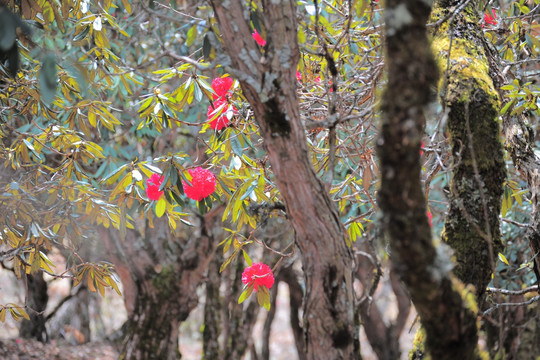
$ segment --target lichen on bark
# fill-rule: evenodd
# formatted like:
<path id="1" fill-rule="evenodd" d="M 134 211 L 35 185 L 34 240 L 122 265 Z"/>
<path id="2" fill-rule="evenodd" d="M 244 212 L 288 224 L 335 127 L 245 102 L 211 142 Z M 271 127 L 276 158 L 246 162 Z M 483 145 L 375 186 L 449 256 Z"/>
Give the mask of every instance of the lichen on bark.
<path id="1" fill-rule="evenodd" d="M 432 45 L 442 76 L 439 82 L 439 93 L 443 104 L 448 110 L 448 128 L 454 161 L 450 185 L 449 210 L 446 218 L 443 238 L 454 250 L 457 263 L 454 273 L 464 282 L 476 286 L 477 295 L 482 296 L 491 277 L 493 261 L 496 253 L 502 249 L 499 219 L 504 182 L 506 174 L 498 120 L 499 98 L 489 74 L 489 65 L 484 52 L 480 19 L 473 2 L 452 16 L 432 31 Z M 450 0 L 436 1 L 430 20 L 431 23 L 436 23 L 458 7 L 460 1 Z"/>

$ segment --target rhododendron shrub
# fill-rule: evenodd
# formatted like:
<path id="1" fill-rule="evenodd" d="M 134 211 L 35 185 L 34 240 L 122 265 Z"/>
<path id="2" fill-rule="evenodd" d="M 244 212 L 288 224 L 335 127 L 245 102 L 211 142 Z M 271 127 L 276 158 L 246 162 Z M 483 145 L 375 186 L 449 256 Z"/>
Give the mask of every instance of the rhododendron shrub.
<path id="1" fill-rule="evenodd" d="M 231 94 L 230 90 L 231 90 L 234 80 L 228 76 L 226 77 L 213 79 L 211 86 L 214 92 L 213 97 L 214 101 L 213 104 L 208 107 L 207 116 L 208 117 L 207 121 L 210 122 L 210 127 L 214 130 L 220 130 L 228 126 L 231 117 L 237 114 L 237 110 L 233 105 L 229 105 L 227 101 Z"/>
<path id="2" fill-rule="evenodd" d="M 275 279 L 271 268 L 267 265 L 263 263 L 256 263 L 244 269 L 242 276 L 242 281 L 246 286 L 237 303 L 241 303 L 250 296 L 254 290 L 257 294 L 257 299 L 260 305 L 264 307 L 268 310 L 270 307 L 270 294 L 269 289 L 274 285 Z"/>
<path id="3" fill-rule="evenodd" d="M 155 173 L 146 181 L 147 183 L 146 194 L 149 200 L 158 201 L 163 194 L 163 191 L 160 191 L 159 189 L 163 181 L 160 174 Z"/>
<path id="4" fill-rule="evenodd" d="M 214 100 L 216 100 L 223 97 L 226 97 L 233 84 L 233 79 L 229 77 L 224 77 L 222 78 L 217 78 L 213 79 L 211 86 L 215 93 L 213 96 Z"/>
<path id="5" fill-rule="evenodd" d="M 249 285 L 253 284 L 255 292 L 259 287 L 263 286 L 269 289 L 272 287 L 275 281 L 271 268 L 267 265 L 263 263 L 256 263 L 251 266 L 247 267 L 243 272 L 242 277 L 242 281 L 245 285 Z"/>
<path id="6" fill-rule="evenodd" d="M 493 25 L 497 25 L 497 21 L 496 19 L 497 17 L 494 9 L 490 9 L 492 10 L 492 15 L 487 12 L 484 15 L 484 22 L 487 24 Z"/>
<path id="7" fill-rule="evenodd" d="M 229 105 L 225 99 L 221 98 L 213 102 L 213 106 L 209 106 L 207 113 L 208 119 L 207 121 L 210 123 L 210 127 L 215 130 L 220 130 L 228 126 L 230 122 L 229 118 L 239 113 L 234 105 Z"/>
<path id="8" fill-rule="evenodd" d="M 192 177 L 190 186 L 186 181 L 183 181 L 184 192 L 188 198 L 198 201 L 200 201 L 212 194 L 215 190 L 215 184 L 216 180 L 214 174 L 208 170 L 201 167 L 199 167 L 192 169 L 188 169 L 188 172 Z"/>

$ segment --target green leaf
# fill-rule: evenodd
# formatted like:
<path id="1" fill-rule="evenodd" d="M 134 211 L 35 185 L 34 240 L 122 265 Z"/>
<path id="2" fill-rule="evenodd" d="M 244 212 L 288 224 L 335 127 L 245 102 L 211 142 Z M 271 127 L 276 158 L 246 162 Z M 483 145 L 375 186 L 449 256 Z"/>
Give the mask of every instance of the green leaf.
<path id="1" fill-rule="evenodd" d="M 268 310 L 270 309 L 270 294 L 268 288 L 265 287 L 267 286 L 259 286 L 257 290 L 257 298 L 259 305 L 263 307 Z"/>
<path id="2" fill-rule="evenodd" d="M 252 293 L 254 288 L 254 284 L 250 284 L 241 294 L 238 300 L 238 304 L 240 304 L 244 302 Z"/>
<path id="3" fill-rule="evenodd" d="M 224 271 L 229 264 L 235 259 L 237 255 L 239 250 L 237 249 L 236 249 L 231 256 L 227 259 L 225 261 L 221 266 L 220 269 L 220 273 Z"/>
<path id="4" fill-rule="evenodd" d="M 231 147 L 233 151 L 237 156 L 242 157 L 243 152 L 243 148 L 236 134 L 234 134 L 230 139 Z"/>
<path id="5" fill-rule="evenodd" d="M 203 95 L 203 93 L 197 81 L 195 81 L 193 85 L 194 85 L 194 94 L 195 98 L 199 103 L 202 99 Z"/>
<path id="6" fill-rule="evenodd" d="M 251 192 L 253 192 L 257 185 L 256 181 L 255 183 L 250 185 L 240 199 L 241 202 L 243 200 L 250 196 Z"/>
<path id="7" fill-rule="evenodd" d="M 205 60 L 209 60 L 212 48 L 211 44 L 208 38 L 208 34 L 205 34 L 204 38 L 203 39 L 203 56 Z"/>
<path id="8" fill-rule="evenodd" d="M 89 33 L 90 29 L 90 26 L 86 26 L 83 30 L 76 35 L 74 36 L 73 41 L 76 42 L 80 41 L 86 38 Z"/>
<path id="9" fill-rule="evenodd" d="M 243 252 L 244 259 L 246 262 L 248 266 L 252 266 L 252 261 L 251 259 L 245 250 L 242 250 Z"/>
<path id="10" fill-rule="evenodd" d="M 498 256 L 501 261 L 507 265 L 509 265 L 509 263 L 505 256 L 501 253 L 498 253 Z"/>
<path id="11" fill-rule="evenodd" d="M 197 25 L 193 25 L 189 30 L 187 34 L 186 41 L 186 46 L 191 46 L 194 42 L 198 33 L 197 29 Z"/>
<path id="12" fill-rule="evenodd" d="M 166 199 L 163 197 L 161 197 L 158 201 L 156 205 L 155 210 L 156 215 L 158 218 L 162 217 L 165 212 L 166 206 Z"/>

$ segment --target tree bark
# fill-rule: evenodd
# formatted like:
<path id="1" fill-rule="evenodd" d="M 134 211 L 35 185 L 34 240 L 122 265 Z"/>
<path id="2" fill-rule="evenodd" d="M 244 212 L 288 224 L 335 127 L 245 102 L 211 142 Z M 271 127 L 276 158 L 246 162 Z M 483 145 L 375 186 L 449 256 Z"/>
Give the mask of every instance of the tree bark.
<path id="1" fill-rule="evenodd" d="M 473 294 L 450 275 L 452 264 L 443 244 L 436 246 L 432 243 L 430 226 L 426 214 L 426 204 L 420 180 L 420 145 L 425 125 L 424 110 L 431 100 L 431 88 L 437 83 L 438 71 L 426 33 L 426 25 L 431 9 L 428 1 L 417 0 L 387 0 L 385 13 L 386 29 L 386 59 L 388 82 L 382 101 L 382 122 L 381 135 L 377 143 L 381 166 L 381 187 L 378 195 L 379 203 L 384 215 L 382 222 L 390 243 L 392 265 L 405 284 L 420 316 L 425 333 L 425 349 L 433 359 L 478 359 L 477 338 L 476 307 Z"/>
<path id="2" fill-rule="evenodd" d="M 304 128 L 300 120 L 296 90 L 296 72 L 299 55 L 297 39 L 296 0 L 262 0 L 267 45 L 261 50 L 252 37 L 248 18 L 249 10 L 239 1 L 222 1 L 212 0 L 212 5 L 216 15 L 227 56 L 217 59 L 222 64 L 228 64 L 227 68 L 240 82 L 244 95 L 250 104 L 264 140 L 264 144 L 276 182 L 286 205 L 286 210 L 296 234 L 296 242 L 302 255 L 306 286 L 306 295 L 304 305 L 304 327 L 308 359 L 354 359 L 359 356 L 355 333 L 353 305 L 352 276 L 352 254 L 345 241 L 345 232 L 337 211 L 320 179 L 316 176 L 308 157 Z"/>
<path id="3" fill-rule="evenodd" d="M 203 347 L 204 360 L 220 360 L 220 351 L 219 338 L 221 331 L 221 325 L 223 320 L 221 316 L 221 311 L 223 304 L 220 293 L 221 277 L 219 272 L 219 268 L 222 258 L 218 253 L 210 263 L 207 273 L 208 279 L 205 284 L 206 290 L 204 314 Z"/>
<path id="4" fill-rule="evenodd" d="M 221 205 L 205 215 L 199 217 L 200 223 L 196 231 L 190 230 L 189 236 L 171 235 L 166 219 L 154 220 L 154 229 L 146 228 L 142 237 L 136 231 L 128 231 L 126 239 L 122 240 L 114 237 L 116 235 L 103 228 L 98 229 L 105 242 L 113 262 L 117 268 L 130 269 L 122 272 L 122 281 L 126 288 L 134 292 L 134 302 L 126 304 L 129 315 L 126 334 L 120 359 L 139 360 L 152 359 L 175 360 L 181 358 L 178 346 L 179 324 L 185 320 L 198 302 L 196 291 L 215 252 L 216 243 L 211 231 L 215 221 L 220 218 L 223 209 Z"/>
<path id="5" fill-rule="evenodd" d="M 483 295 L 494 269 L 496 255 L 502 248 L 499 220 L 504 181 L 506 177 L 506 171 L 497 119 L 499 108 L 499 98 L 489 74 L 488 62 L 483 49 L 483 35 L 475 4 L 472 2 L 433 31 L 433 45 L 441 70 L 445 75 L 441 81 L 439 92 L 444 106 L 448 108 L 448 126 L 454 159 L 450 189 L 448 214 L 445 219 L 445 231 L 444 239 L 454 250 L 457 262 L 454 272 L 462 282 L 475 286 L 479 300 Z M 434 23 L 444 18 L 462 3 L 458 0 L 440 0 L 435 2 L 430 22 Z"/>
<path id="6" fill-rule="evenodd" d="M 298 354 L 298 360 L 306 360 L 305 345 L 303 333 L 300 323 L 300 317 L 299 315 L 302 303 L 303 293 L 302 287 L 297 278 L 292 266 L 283 268 L 280 272 L 280 279 L 288 285 L 289 289 L 290 319 L 290 323 L 294 338 Z"/>
<path id="7" fill-rule="evenodd" d="M 30 320 L 23 319 L 19 331 L 20 336 L 24 338 L 35 339 L 41 342 L 48 342 L 48 334 L 45 326 L 46 318 L 44 314 L 43 314 L 46 309 L 48 301 L 47 282 L 43 279 L 43 274 L 40 270 L 37 274 L 26 274 L 26 301 L 25 305 L 31 310 L 27 311 L 30 318 Z"/>

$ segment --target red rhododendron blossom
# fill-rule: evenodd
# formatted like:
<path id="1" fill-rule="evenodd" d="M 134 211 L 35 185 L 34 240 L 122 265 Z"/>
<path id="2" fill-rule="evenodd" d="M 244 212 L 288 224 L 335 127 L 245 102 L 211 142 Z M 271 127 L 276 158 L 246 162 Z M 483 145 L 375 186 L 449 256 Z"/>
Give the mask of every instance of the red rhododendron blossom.
<path id="1" fill-rule="evenodd" d="M 184 180 L 183 183 L 184 191 L 187 197 L 197 201 L 201 201 L 203 199 L 207 197 L 215 191 L 215 184 L 216 180 L 214 174 L 208 170 L 201 167 L 198 167 L 194 169 L 189 169 L 188 172 L 192 177 L 190 187 Z"/>
<path id="2" fill-rule="evenodd" d="M 235 115 L 238 113 L 236 108 L 232 104 L 230 107 L 233 109 L 229 110 L 229 105 L 225 99 L 221 98 L 213 102 L 213 106 L 209 106 L 207 113 L 208 119 L 210 123 L 210 127 L 215 130 L 220 130 L 228 126 L 229 122 L 229 118 L 227 116 L 227 111 L 232 111 L 232 114 Z M 219 112 L 221 115 L 216 116 Z"/>
<path id="3" fill-rule="evenodd" d="M 423 155 L 424 152 L 423 149 L 425 146 L 425 144 L 422 140 L 421 144 L 420 155 Z"/>
<path id="4" fill-rule="evenodd" d="M 257 31 L 256 29 L 252 35 L 255 40 L 259 46 L 264 46 L 266 45 L 266 41 L 263 39 Z"/>
<path id="5" fill-rule="evenodd" d="M 302 75 L 300 71 L 297 71 L 296 73 L 296 77 L 299 82 L 302 82 Z"/>
<path id="6" fill-rule="evenodd" d="M 155 173 L 146 181 L 147 183 L 146 194 L 149 199 L 152 200 L 156 201 L 160 199 L 160 198 L 163 193 L 163 191 L 159 191 L 159 189 L 163 181 L 160 174 Z"/>
<path id="7" fill-rule="evenodd" d="M 493 10 L 492 8 L 492 12 L 493 16 L 486 12 L 484 16 L 484 22 L 487 24 L 493 25 L 497 25 L 496 17 L 497 18 L 494 8 Z"/>
<path id="8" fill-rule="evenodd" d="M 432 226 L 432 215 L 430 211 L 427 211 L 426 215 L 427 215 L 429 222 L 430 226 Z"/>
<path id="9" fill-rule="evenodd" d="M 225 77 L 223 78 L 217 78 L 213 79 L 211 86 L 215 93 L 214 95 L 213 93 L 213 99 L 216 100 L 227 95 L 228 92 L 231 88 L 233 84 L 233 79 L 229 77 Z"/>
<path id="10" fill-rule="evenodd" d="M 256 292 L 259 286 L 264 286 L 269 289 L 273 286 L 275 280 L 271 269 L 269 266 L 263 263 L 256 263 L 251 266 L 246 268 L 243 272 L 242 277 L 242 282 L 247 285 L 253 282 L 254 286 L 254 289 Z"/>

